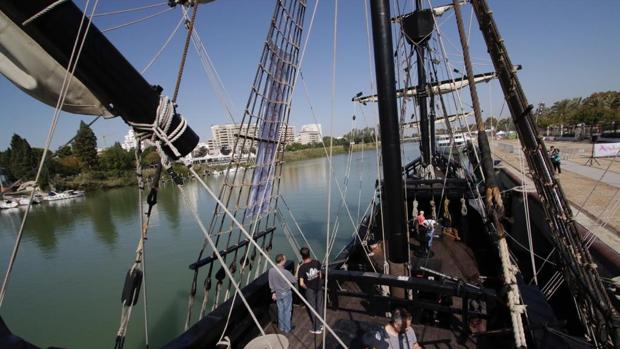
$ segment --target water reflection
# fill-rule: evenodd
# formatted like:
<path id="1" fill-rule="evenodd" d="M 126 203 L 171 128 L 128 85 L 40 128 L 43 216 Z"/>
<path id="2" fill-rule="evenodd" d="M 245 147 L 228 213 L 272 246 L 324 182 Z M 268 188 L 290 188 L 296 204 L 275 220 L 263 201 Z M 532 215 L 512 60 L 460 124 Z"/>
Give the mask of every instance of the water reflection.
<path id="1" fill-rule="evenodd" d="M 164 214 L 165 218 L 170 224 L 173 229 L 177 230 L 180 226 L 179 211 L 179 207 L 181 203 L 180 195 L 174 186 L 170 184 L 168 184 L 159 191 L 158 196 L 158 206 L 160 210 Z"/>
<path id="2" fill-rule="evenodd" d="M 97 238 L 110 247 L 114 247 L 116 240 L 117 242 L 118 234 L 115 225 L 112 219 L 112 207 L 118 203 L 113 203 L 109 196 L 100 196 L 98 197 L 87 200 L 86 207 L 86 211 L 92 223 Z"/>

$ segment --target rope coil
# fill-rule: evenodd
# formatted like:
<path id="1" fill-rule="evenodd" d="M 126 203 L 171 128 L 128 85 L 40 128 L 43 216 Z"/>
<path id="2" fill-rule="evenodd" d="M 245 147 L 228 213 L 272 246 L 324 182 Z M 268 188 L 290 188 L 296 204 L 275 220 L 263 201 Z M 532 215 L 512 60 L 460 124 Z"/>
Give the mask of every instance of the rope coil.
<path id="1" fill-rule="evenodd" d="M 157 145 L 162 146 L 163 143 L 170 150 L 176 159 L 180 158 L 182 155 L 178 148 L 174 144 L 184 133 L 188 127 L 187 121 L 181 115 L 176 113 L 174 103 L 166 96 L 161 96 L 154 121 L 151 124 L 126 121 L 132 126 L 136 134 L 136 138 L 140 141 L 148 140 Z M 179 118 L 178 125 L 171 131 L 171 126 L 175 117 Z"/>

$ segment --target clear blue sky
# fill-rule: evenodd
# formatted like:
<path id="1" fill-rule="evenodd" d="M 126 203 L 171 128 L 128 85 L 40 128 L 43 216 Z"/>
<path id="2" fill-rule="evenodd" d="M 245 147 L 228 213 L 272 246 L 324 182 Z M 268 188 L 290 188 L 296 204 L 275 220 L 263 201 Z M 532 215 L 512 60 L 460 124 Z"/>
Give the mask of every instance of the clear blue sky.
<path id="1" fill-rule="evenodd" d="M 530 103 L 545 102 L 549 105 L 558 99 L 588 95 L 595 91 L 620 90 L 620 45 L 617 37 L 620 33 L 620 22 L 616 19 L 620 10 L 620 1 L 612 0 L 587 1 L 533 0 L 511 1 L 490 0 L 490 4 L 513 61 L 525 67 L 519 74 Z M 331 100 L 332 30 L 334 1 L 322 0 L 302 70 L 307 84 L 312 106 L 326 134 L 342 135 L 350 130 L 353 107 L 349 99 L 359 91 L 369 92 L 369 68 L 363 1 L 339 0 L 336 95 L 334 129 L 330 132 Z M 198 30 L 233 103 L 235 115 L 238 121 L 246 102 L 273 8 L 273 0 L 219 0 L 200 7 L 198 15 Z M 33 146 L 43 146 L 53 110 L 26 95 L 2 77 L 0 81 L 0 149 L 6 149 L 14 132 L 26 137 Z M 179 100 L 180 110 L 204 141 L 211 137 L 210 125 L 230 122 L 202 69 L 197 54 L 191 50 Z M 139 70 L 145 66 L 175 26 L 180 16 L 178 9 L 142 23 L 107 33 L 109 38 Z M 163 86 L 166 93 L 172 94 L 185 33 L 180 31 L 158 61 L 145 75 L 149 82 Z M 128 129 L 120 119 L 98 121 L 94 127 L 100 146 L 109 146 L 121 139 Z M 63 113 L 52 146 L 54 150 L 73 136 L 81 120 L 88 122 L 91 117 Z M 294 98 L 290 123 L 295 126 L 315 122 L 300 83 Z M 497 114 L 503 101 L 495 82 L 480 86 L 481 102 L 486 115 Z M 492 69 L 475 22 L 472 28 L 472 56 L 477 58 L 476 73 Z M 161 7 L 141 12 L 96 18 L 95 24 L 101 29 L 124 23 L 165 9 Z M 446 44 L 452 63 L 462 67 L 456 48 L 459 44 L 454 29 L 454 17 L 451 13 L 444 16 L 446 23 L 442 28 L 451 44 Z M 150 4 L 165 0 L 101 0 L 98 13 Z M 376 119 L 376 105 L 365 107 L 366 119 L 359 117 L 355 127 L 373 126 Z M 306 18 L 308 23 L 315 1 L 309 0 Z M 471 13 L 470 6 L 463 8 L 467 24 Z M 438 5 L 449 1 L 432 1 Z M 76 1 L 82 7 L 83 1 Z"/>

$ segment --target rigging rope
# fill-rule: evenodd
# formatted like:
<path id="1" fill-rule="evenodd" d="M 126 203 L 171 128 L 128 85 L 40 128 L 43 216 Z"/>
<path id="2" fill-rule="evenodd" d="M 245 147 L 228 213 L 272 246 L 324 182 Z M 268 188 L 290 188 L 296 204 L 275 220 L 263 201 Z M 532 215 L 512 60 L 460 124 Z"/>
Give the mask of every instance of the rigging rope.
<path id="1" fill-rule="evenodd" d="M 521 168 L 522 182 L 524 187 L 522 191 L 522 196 L 524 208 L 525 220 L 526 228 L 527 232 L 529 249 L 530 253 L 530 260 L 532 268 L 533 279 L 535 284 L 538 285 L 536 266 L 534 256 L 534 249 L 533 244 L 531 224 L 529 206 L 529 199 L 527 191 L 525 188 L 526 182 L 525 167 L 523 155 L 520 151 L 519 156 Z"/>
<path id="2" fill-rule="evenodd" d="M 186 38 L 182 52 L 182 56 L 178 70 L 177 78 L 172 99 L 173 103 L 176 103 L 180 87 L 180 84 L 182 79 L 188 51 L 193 32 L 197 14 L 198 4 L 197 2 L 193 2 L 193 8 L 191 18 L 188 25 L 187 34 Z"/>
<path id="3" fill-rule="evenodd" d="M 67 95 L 69 91 L 69 87 L 79 60 L 87 35 L 92 23 L 92 17 L 96 10 L 99 0 L 95 0 L 89 17 L 85 16 L 91 0 L 87 0 L 77 32 L 64 76 L 59 95 L 54 111 L 43 152 L 40 160 L 35 178 L 35 184 L 39 181 L 42 171 L 57 124 Z M 11 254 L 0 292 L 0 309 L 2 306 L 3 302 L 20 245 L 24 229 L 33 201 L 35 191 L 33 190 L 30 195 L 29 202 L 26 208 Z M 88 18 L 84 31 L 84 35 L 80 36 L 86 18 Z"/>
<path id="4" fill-rule="evenodd" d="M 148 16 L 135 20 L 126 23 L 111 27 L 101 30 L 102 34 L 103 33 L 119 29 L 135 24 L 140 23 L 147 20 L 163 14 L 171 11 L 175 9 L 173 8 L 168 8 L 166 9 L 158 12 Z"/>
<path id="5" fill-rule="evenodd" d="M 263 256 L 265 261 L 274 268 L 279 275 L 291 289 L 300 299 L 306 306 L 309 311 L 323 324 L 325 329 L 330 332 L 339 344 L 345 348 L 348 348 L 342 340 L 326 322 L 324 318 L 312 307 L 300 292 L 285 276 L 269 256 L 258 244 L 251 235 L 245 228 L 235 217 L 204 181 L 195 171 L 192 167 L 188 167 L 190 172 L 198 182 L 207 192 L 230 219 L 246 237 L 251 245 Z M 203 233 L 208 240 L 212 243 L 208 233 L 203 230 Z M 202 223 L 197 216 L 197 221 L 199 221 L 202 227 Z M 214 248 L 214 244 L 210 247 Z"/>
<path id="6" fill-rule="evenodd" d="M 22 21 L 22 26 L 26 26 L 27 25 L 38 18 L 44 15 L 59 5 L 67 1 L 68 0 L 58 0 L 53 3 L 49 5 L 45 8 L 29 18 L 23 22 Z M 88 8 L 86 4 L 85 9 Z"/>
<path id="7" fill-rule="evenodd" d="M 240 288 L 234 277 L 210 236 L 206 228 L 198 215 L 197 208 L 193 205 L 182 184 L 177 183 L 177 187 L 182 195 L 193 216 L 207 241 L 228 277 L 236 290 L 236 295 L 238 294 L 248 311 L 254 322 L 263 336 L 266 335 L 261 325 L 244 295 L 240 292 Z M 203 181 L 196 172 L 190 167 L 189 168 L 193 175 L 200 181 Z M 234 307 L 234 300 L 231 306 L 231 308 Z M 210 190 L 209 192 L 212 196 L 214 195 Z"/>
<path id="8" fill-rule="evenodd" d="M 159 2 L 161 3 L 157 3 L 149 5 L 121 10 L 115 10 L 106 12 L 102 12 L 95 15 L 94 17 L 103 17 L 103 16 L 119 14 L 138 11 L 151 8 L 163 6 L 168 5 L 166 2 Z"/>
<path id="9" fill-rule="evenodd" d="M 330 235 L 331 205 L 331 197 L 333 162 L 333 121 L 335 117 L 336 84 L 336 64 L 337 42 L 338 10 L 338 0 L 334 0 L 334 7 L 333 33 L 332 62 L 332 78 L 331 103 L 330 132 L 332 135 L 330 138 L 329 170 L 328 189 L 327 215 L 326 234 L 325 271 L 325 275 L 323 305 L 323 316 L 327 319 L 327 298 L 329 270 L 330 242 L 329 233 Z M 325 349 L 326 339 L 326 332 L 323 332 L 322 348 Z"/>
<path id="10" fill-rule="evenodd" d="M 160 48 L 155 54 L 152 58 L 145 66 L 141 71 L 141 74 L 144 74 L 157 60 L 171 41 L 184 21 L 184 17 L 181 17 L 176 26 L 167 38 L 163 45 Z"/>

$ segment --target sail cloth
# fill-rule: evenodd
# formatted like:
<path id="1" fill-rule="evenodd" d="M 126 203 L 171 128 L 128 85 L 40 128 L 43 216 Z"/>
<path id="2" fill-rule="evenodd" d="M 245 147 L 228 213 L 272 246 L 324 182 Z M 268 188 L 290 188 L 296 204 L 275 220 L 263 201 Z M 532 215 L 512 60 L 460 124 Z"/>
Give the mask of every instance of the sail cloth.
<path id="1" fill-rule="evenodd" d="M 0 11 L 0 73 L 21 90 L 49 106 L 55 106 L 60 94 L 60 89 L 67 70 L 46 51 L 31 37 L 7 16 L 4 12 Z M 73 76 L 70 82 L 70 88 L 67 94 L 62 110 L 72 113 L 91 115 L 99 115 L 110 118 L 112 115 L 78 77 Z"/>
<path id="2" fill-rule="evenodd" d="M 278 48 L 271 40 L 268 45 L 270 49 L 270 84 L 267 96 L 264 117 L 257 122 L 260 136 L 257 140 L 256 168 L 253 174 L 251 191 L 249 195 L 248 208 L 246 212 L 246 216 L 254 216 L 266 212 L 269 207 L 275 166 L 277 146 L 284 141 L 284 135 L 287 129 L 284 119 L 286 115 L 286 111 L 288 91 L 291 85 L 290 81 L 292 68 L 290 63 L 290 55 Z M 280 132 L 283 128 L 285 132 Z"/>
<path id="3" fill-rule="evenodd" d="M 449 93 L 467 87 L 469 83 L 467 75 L 460 78 L 452 80 L 445 80 L 438 83 L 428 84 L 427 89 L 428 95 L 431 92 L 436 95 Z M 495 72 L 488 72 L 474 75 L 474 82 L 476 83 L 487 82 L 497 77 Z M 409 87 L 409 88 L 397 90 L 397 97 L 416 97 L 418 93 L 417 87 Z M 378 101 L 378 95 L 369 95 L 367 96 L 357 96 L 351 99 L 352 101 L 364 104 Z M 521 69 L 521 65 L 517 65 L 512 68 L 516 71 Z"/>
<path id="4" fill-rule="evenodd" d="M 473 112 L 469 111 L 471 112 L 466 112 L 461 114 L 457 114 L 449 115 L 448 118 L 448 122 L 452 123 L 460 119 L 468 118 L 469 117 L 473 115 Z M 403 123 L 402 122 L 401 127 L 406 128 L 413 128 L 418 126 L 419 122 L 420 121 L 416 120 L 409 122 Z M 435 121 L 435 125 L 440 125 L 445 124 L 445 118 L 440 116 Z"/>
<path id="5" fill-rule="evenodd" d="M 80 43 L 80 53 L 74 71 L 74 77 L 63 109 L 72 112 L 99 115 L 120 115 L 127 124 L 139 126 L 143 132 L 148 126 L 162 143 L 162 150 L 171 158 L 175 160 L 188 154 L 198 143 L 199 138 L 161 94 L 162 89 L 147 82 L 95 25 L 88 26 L 88 33 L 85 37 L 86 26 L 81 25 L 85 14 L 72 1 L 63 2 L 46 12 L 40 12 L 50 5 L 50 0 L 2 0 L 0 4 L 0 51 L 6 59 L 1 61 L 3 71 L 19 87 L 46 103 L 55 105 L 60 93 L 59 88 L 69 65 L 76 40 Z M 169 117 L 162 118 L 162 112 L 172 107 Z"/>

